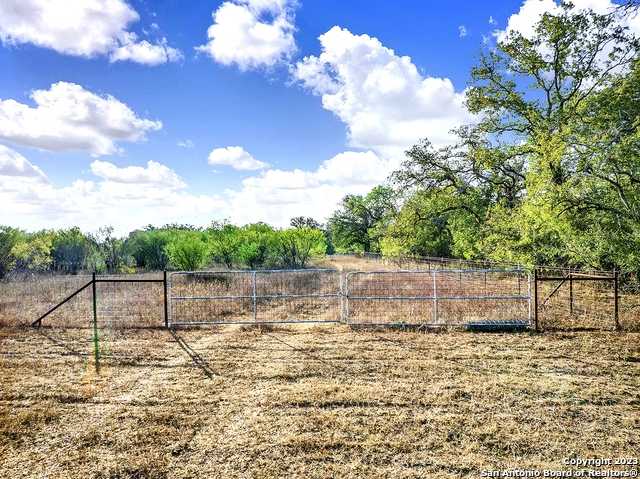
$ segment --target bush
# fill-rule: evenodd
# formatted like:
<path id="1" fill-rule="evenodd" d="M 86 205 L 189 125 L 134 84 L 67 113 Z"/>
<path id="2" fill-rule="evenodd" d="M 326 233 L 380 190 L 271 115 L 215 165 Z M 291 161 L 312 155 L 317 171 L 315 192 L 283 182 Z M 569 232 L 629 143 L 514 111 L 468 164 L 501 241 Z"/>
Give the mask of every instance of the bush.
<path id="1" fill-rule="evenodd" d="M 167 246 L 166 250 L 172 267 L 180 270 L 187 271 L 197 270 L 203 267 L 207 264 L 210 257 L 210 247 L 200 233 L 182 233 L 174 238 Z"/>

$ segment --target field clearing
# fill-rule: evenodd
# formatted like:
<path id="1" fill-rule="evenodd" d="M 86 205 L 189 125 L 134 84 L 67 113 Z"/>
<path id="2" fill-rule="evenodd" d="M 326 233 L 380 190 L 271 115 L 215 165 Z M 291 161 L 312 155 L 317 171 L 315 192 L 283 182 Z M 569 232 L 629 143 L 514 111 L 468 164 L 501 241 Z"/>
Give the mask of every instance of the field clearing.
<path id="1" fill-rule="evenodd" d="M 640 451 L 640 333 L 473 334 L 461 332 L 427 333 L 392 331 L 354 331 L 345 326 L 256 329 L 233 327 L 172 332 L 164 330 L 113 330 L 104 339 L 101 375 L 96 375 L 91 359 L 90 330 L 0 328 L 0 477 L 138 477 L 479 477 L 481 469 L 524 468 L 562 468 L 563 457 L 637 457 Z"/>

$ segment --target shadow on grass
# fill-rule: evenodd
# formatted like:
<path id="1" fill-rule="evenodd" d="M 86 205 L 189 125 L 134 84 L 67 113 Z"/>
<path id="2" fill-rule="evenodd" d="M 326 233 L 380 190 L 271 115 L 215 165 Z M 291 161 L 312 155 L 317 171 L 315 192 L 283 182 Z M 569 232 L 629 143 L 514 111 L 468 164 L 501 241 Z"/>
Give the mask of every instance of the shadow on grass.
<path id="1" fill-rule="evenodd" d="M 206 376 L 211 379 L 215 376 L 215 372 L 211 368 L 205 359 L 201 356 L 180 336 L 177 333 L 174 329 L 169 329 L 170 333 L 173 337 L 179 346 L 187 353 L 197 367 L 201 369 Z"/>

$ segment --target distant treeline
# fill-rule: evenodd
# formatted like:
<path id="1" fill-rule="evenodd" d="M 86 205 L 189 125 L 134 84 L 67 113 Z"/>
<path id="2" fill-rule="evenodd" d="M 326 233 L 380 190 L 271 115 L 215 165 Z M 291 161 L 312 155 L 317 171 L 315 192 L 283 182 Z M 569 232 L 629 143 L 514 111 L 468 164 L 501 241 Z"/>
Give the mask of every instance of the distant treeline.
<path id="1" fill-rule="evenodd" d="M 292 227 L 287 229 L 277 229 L 263 223 L 252 224 L 240 227 L 225 223 L 213 223 L 209 228 L 201 228 L 185 225 L 169 225 L 158 228 L 152 226 L 131 232 L 125 239 L 114 236 L 112 227 L 101 228 L 96 234 L 83 233 L 79 228 L 56 230 L 46 230 L 30 233 L 12 227 L 0 226 L 0 279 L 11 272 L 46 272 L 50 271 L 75 274 L 81 271 L 95 271 L 99 273 L 133 272 L 138 269 L 152 270 L 197 270 L 214 264 L 223 265 L 229 268 L 304 268 L 311 257 L 326 255 L 329 244 L 326 233 L 319 224 L 309 218 L 293 218 Z"/>

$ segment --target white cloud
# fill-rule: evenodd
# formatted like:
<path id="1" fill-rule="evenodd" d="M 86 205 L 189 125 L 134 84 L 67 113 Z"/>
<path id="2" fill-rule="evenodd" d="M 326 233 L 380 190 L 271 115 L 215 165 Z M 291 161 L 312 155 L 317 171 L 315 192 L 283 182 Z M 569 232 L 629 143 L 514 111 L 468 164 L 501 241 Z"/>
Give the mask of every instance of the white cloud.
<path id="1" fill-rule="evenodd" d="M 526 38 L 531 38 L 535 33 L 535 25 L 542 17 L 544 13 L 556 14 L 560 13 L 561 9 L 558 2 L 554 0 L 524 0 L 518 12 L 510 16 L 505 29 L 496 31 L 495 34 L 499 41 L 504 41 L 511 32 L 518 32 Z M 573 11 L 578 11 L 593 10 L 595 13 L 603 15 L 612 13 L 619 5 L 609 0 L 572 0 Z M 629 16 L 621 20 L 622 25 L 629 27 L 634 34 L 640 35 L 640 15 Z"/>
<path id="2" fill-rule="evenodd" d="M 130 60 L 138 63 L 152 66 L 164 63 L 178 61 L 184 58 L 182 53 L 178 50 L 167 45 L 167 40 L 163 37 L 156 45 L 144 40 L 137 42 L 135 40 L 135 35 L 131 34 L 134 41 L 125 44 L 119 47 L 110 54 L 110 61 L 113 62 Z"/>
<path id="3" fill-rule="evenodd" d="M 28 176 L 0 176 L 0 204 L 9 206 L 0 209 L 0 222 L 32 230 L 43 228 L 56 228 L 76 225 L 88 231 L 94 231 L 104 225 L 113 225 L 118 234 L 125 234 L 132 230 L 150 224 L 182 223 L 207 224 L 212 220 L 224 218 L 227 205 L 223 199 L 215 195 L 199 195 L 188 192 L 185 184 L 174 171 L 159 163 L 150 161 L 146 168 L 131 166 L 120 168 L 108 162 L 96 161 L 91 164 L 91 172 L 98 177 L 98 181 L 76 180 L 69 185 L 60 187 Z"/>
<path id="4" fill-rule="evenodd" d="M 253 69 L 261 67 L 270 67 L 281 61 L 288 60 L 296 50 L 294 36 L 293 11 L 297 2 L 290 0 L 233 0 L 224 2 L 213 14 L 213 23 L 208 29 L 207 34 L 209 41 L 195 49 L 211 56 L 214 60 L 224 65 L 236 65 L 242 70 Z"/>
<path id="5" fill-rule="evenodd" d="M 9 177 L 17 177 L 34 179 L 38 181 L 47 181 L 46 176 L 41 169 L 31 163 L 23 156 L 17 152 L 5 146 L 0 144 L 0 176 Z"/>
<path id="6" fill-rule="evenodd" d="M 289 170 L 268 170 L 257 176 L 250 177 L 243 180 L 241 191 L 226 191 L 229 203 L 229 209 L 234 220 L 240 222 L 266 221 L 279 226 L 287 226 L 291 217 L 301 215 L 313 217 L 321 221 L 325 221 L 345 194 L 363 194 L 386 179 L 389 173 L 398 166 L 396 161 L 382 159 L 373 152 L 354 152 L 350 151 L 339 154 L 323 162 L 315 171 L 307 171 L 299 169 Z"/>
<path id="7" fill-rule="evenodd" d="M 113 183 L 118 183 L 144 185 L 148 185 L 173 189 L 183 189 L 186 185 L 183 180 L 172 170 L 166 166 L 154 161 L 148 161 L 146 168 L 138 166 L 119 167 L 112 163 L 104 161 L 96 160 L 91 163 L 91 172 L 95 175 Z"/>
<path id="8" fill-rule="evenodd" d="M 189 139 L 185 139 L 187 140 L 181 140 L 177 142 L 177 146 L 184 148 L 193 148 L 195 145 L 193 141 Z"/>
<path id="9" fill-rule="evenodd" d="M 362 148 L 370 148 L 386 156 L 397 155 L 420 139 L 427 137 L 436 145 L 449 144 L 455 138 L 449 133 L 451 129 L 472 120 L 464 105 L 464 94 L 456 91 L 449 78 L 423 77 L 408 56 L 399 56 L 392 50 L 384 46 L 375 38 L 365 35 L 355 35 L 347 30 L 336 26 L 319 37 L 323 52 L 318 56 L 308 56 L 296 64 L 293 74 L 304 86 L 322 97 L 322 106 L 335 114 L 346 124 L 351 145 Z"/>
<path id="10" fill-rule="evenodd" d="M 166 46 L 166 42 L 152 44 L 146 41 L 137 44 L 135 34 L 127 30 L 129 24 L 138 22 L 139 14 L 122 0 L 4 0 L 0 4 L 0 41 L 10 45 L 28 43 L 51 49 L 63 54 L 87 57 L 110 54 L 118 60 L 129 60 L 150 65 L 179 60 L 181 56 L 177 50 Z"/>
<path id="11" fill-rule="evenodd" d="M 468 33 L 466 26 L 462 25 L 461 24 L 458 28 L 459 36 L 461 38 L 467 37 Z"/>
<path id="12" fill-rule="evenodd" d="M 1 222 L 31 229 L 78 226 L 91 232 L 104 225 L 113 225 L 119 235 L 151 223 L 159 225 L 174 222 L 202 225 L 228 217 L 238 223 L 265 221 L 280 227 L 288 226 L 290 217 L 304 215 L 325 221 L 346 193 L 363 194 L 382 182 L 397 164 L 390 160 L 384 160 L 371 151 L 341 153 L 326 161 L 313 171 L 296 170 L 269 170 L 244 180 L 239 189 L 226 191 L 219 195 L 192 193 L 176 172 L 164 165 L 151 161 L 145 167 L 133 166 L 119 167 L 109 162 L 95 161 L 91 164 L 91 172 L 98 180 L 77 180 L 66 186 L 58 187 L 38 178 L 27 176 L 0 176 L 0 204 L 11 206 L 0 210 Z"/>
<path id="13" fill-rule="evenodd" d="M 126 104 L 109 95 L 99 96 L 74 83 L 59 82 L 52 85 L 49 90 L 35 90 L 30 95 L 36 106 L 32 107 L 11 99 L 5 100 L 0 99 L 0 139 L 16 144 L 52 151 L 67 151 L 71 150 L 86 151 L 95 156 L 110 154 L 120 151 L 116 144 L 117 141 L 137 141 L 144 140 L 147 131 L 159 130 L 162 126 L 162 122 L 139 118 Z"/>
<path id="14" fill-rule="evenodd" d="M 267 163 L 257 160 L 240 146 L 228 146 L 230 147 L 218 148 L 211 151 L 208 158 L 208 163 L 211 165 L 220 165 L 229 166 L 237 170 L 258 170 L 263 169 L 269 166 Z"/>
<path id="15" fill-rule="evenodd" d="M 494 16 L 490 16 L 488 20 L 488 23 L 491 25 L 497 25 L 497 21 L 492 17 Z"/>

